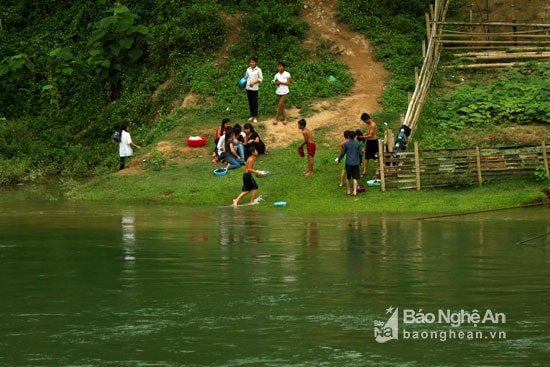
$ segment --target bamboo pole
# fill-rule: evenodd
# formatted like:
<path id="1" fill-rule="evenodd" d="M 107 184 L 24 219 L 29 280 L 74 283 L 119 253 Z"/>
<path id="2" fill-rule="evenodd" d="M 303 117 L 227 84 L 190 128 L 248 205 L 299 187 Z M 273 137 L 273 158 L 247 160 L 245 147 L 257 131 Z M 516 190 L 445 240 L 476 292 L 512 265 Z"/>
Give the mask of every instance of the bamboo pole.
<path id="1" fill-rule="evenodd" d="M 434 74 L 439 62 L 441 47 L 441 43 L 435 42 L 436 36 L 440 38 L 443 31 L 443 26 L 439 26 L 436 22 L 445 20 L 445 15 L 451 0 L 447 0 L 443 5 L 443 0 L 436 0 L 434 6 L 429 8 L 431 17 L 430 28 L 427 51 L 423 63 L 413 94 L 409 101 L 408 107 L 405 116 L 404 123 L 411 128 L 411 139 L 414 132 L 424 103 Z"/>
<path id="2" fill-rule="evenodd" d="M 519 66 L 525 65 L 528 62 L 511 62 L 509 63 L 485 63 L 471 64 L 463 65 L 447 66 L 444 68 L 449 69 L 455 68 L 458 69 L 465 69 L 486 68 L 501 68 Z"/>
<path id="3" fill-rule="evenodd" d="M 546 174 L 549 180 L 550 180 L 550 172 L 548 160 L 546 149 L 545 142 L 543 139 L 542 142 L 541 147 L 542 145 L 543 160 L 546 172 Z"/>
<path id="4" fill-rule="evenodd" d="M 455 53 L 455 56 L 460 57 L 474 57 L 478 58 L 491 57 L 501 57 L 514 56 L 518 56 L 522 57 L 523 56 L 527 57 L 537 55 L 545 55 L 550 56 L 550 51 L 540 51 L 542 52 L 534 51 L 508 52 L 499 50 L 492 51 L 468 51 L 460 53 Z"/>
<path id="5" fill-rule="evenodd" d="M 510 37 L 515 36 L 513 37 L 534 38 L 545 38 L 544 30 L 540 30 L 517 32 L 516 33 L 510 32 L 487 33 L 481 32 L 468 32 L 470 33 L 458 32 L 446 31 L 442 33 L 442 37 L 447 37 L 452 38 L 450 37 L 463 38 L 469 38 L 473 36 L 478 37 L 484 37 L 488 35 L 503 37 L 507 36 Z"/>
<path id="6" fill-rule="evenodd" d="M 419 152 L 418 143 L 416 140 L 414 143 L 414 157 L 415 161 L 416 179 L 416 187 L 417 191 L 421 191 L 420 169 Z"/>
<path id="7" fill-rule="evenodd" d="M 379 163 L 378 161 L 379 167 L 379 171 L 381 183 L 381 191 L 385 192 L 385 172 L 384 155 L 383 142 L 379 140 L 378 139 L 379 155 Z"/>
<path id="8" fill-rule="evenodd" d="M 443 27 L 439 27 L 434 22 L 432 25 L 432 36 L 428 48 L 428 54 L 423 65 L 420 78 L 422 82 L 419 88 L 415 92 L 418 90 L 418 97 L 413 101 L 410 102 L 414 104 L 412 116 L 406 116 L 406 124 L 411 127 L 412 132 L 411 135 L 413 134 L 429 89 L 433 75 L 439 62 L 441 46 L 434 42 L 434 36 L 439 36 L 442 32 Z M 434 12 L 435 20 L 445 20 L 445 15 L 449 5 L 449 0 L 443 6 L 440 0 L 436 2 L 436 11 Z"/>
<path id="9" fill-rule="evenodd" d="M 394 144 L 395 144 L 395 139 L 392 128 L 388 128 L 385 132 L 384 134 L 385 138 L 384 137 L 385 147 L 385 151 L 390 152 L 392 152 Z"/>
<path id="10" fill-rule="evenodd" d="M 550 53 L 547 53 L 539 55 L 518 55 L 517 57 L 504 55 L 495 55 L 479 56 L 475 56 L 461 57 L 470 61 L 482 63 L 485 62 L 515 62 L 519 58 L 525 60 L 529 59 L 532 60 L 544 60 L 550 58 Z"/>
<path id="11" fill-rule="evenodd" d="M 443 43 L 464 44 L 472 44 L 507 45 L 528 45 L 532 44 L 536 45 L 540 43 L 539 41 L 535 40 L 477 40 L 463 40 L 455 39 L 457 40 L 445 39 L 439 39 L 435 41 L 439 44 Z"/>
<path id="12" fill-rule="evenodd" d="M 513 26 L 515 25 L 523 27 L 535 27 L 550 28 L 550 24 L 546 23 L 526 23 L 504 22 L 469 22 L 453 21 L 435 20 L 431 22 L 439 25 L 447 25 L 470 26 Z"/>
<path id="13" fill-rule="evenodd" d="M 476 146 L 476 164 L 478 179 L 478 183 L 481 188 L 482 185 L 482 178 L 481 163 L 480 150 L 479 146 Z"/>
<path id="14" fill-rule="evenodd" d="M 470 4 L 469 16 L 470 22 L 469 22 L 470 24 L 468 29 L 470 30 L 470 34 L 471 32 L 472 34 L 473 26 L 472 24 L 474 23 L 473 20 L 473 0 Z"/>
<path id="15" fill-rule="evenodd" d="M 422 40 L 422 59 L 424 60 L 426 57 L 426 44 L 425 40 Z"/>
<path id="16" fill-rule="evenodd" d="M 430 32 L 430 17 L 428 13 L 425 13 L 425 19 L 426 33 L 428 40 L 431 37 Z"/>

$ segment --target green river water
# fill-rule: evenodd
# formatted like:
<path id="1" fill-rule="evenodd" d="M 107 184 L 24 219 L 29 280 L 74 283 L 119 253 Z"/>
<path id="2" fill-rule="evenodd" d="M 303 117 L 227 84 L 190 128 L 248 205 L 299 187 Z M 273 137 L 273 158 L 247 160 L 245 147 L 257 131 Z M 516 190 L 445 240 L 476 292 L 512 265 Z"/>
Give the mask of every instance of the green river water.
<path id="1" fill-rule="evenodd" d="M 267 215 L 255 207 L 190 209 L 175 207 L 123 206 L 7 201 L 2 203 L 0 218 L 0 366 L 423 366 L 550 366 L 550 206 L 420 220 L 415 216 L 348 215 L 291 217 L 281 208 Z"/>

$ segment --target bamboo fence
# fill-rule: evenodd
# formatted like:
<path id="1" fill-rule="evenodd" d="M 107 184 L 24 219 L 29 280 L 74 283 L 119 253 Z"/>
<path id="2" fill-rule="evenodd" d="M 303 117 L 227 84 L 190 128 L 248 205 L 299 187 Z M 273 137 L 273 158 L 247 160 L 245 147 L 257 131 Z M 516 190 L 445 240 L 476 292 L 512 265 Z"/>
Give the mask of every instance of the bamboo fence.
<path id="1" fill-rule="evenodd" d="M 445 187 L 454 186 L 481 185 L 497 182 L 524 179 L 528 177 L 534 177 L 536 167 L 544 167 L 547 177 L 550 177 L 550 172 L 548 159 L 549 149 L 543 140 L 540 145 L 518 146 L 483 148 L 432 150 L 419 150 L 418 142 L 414 142 L 414 150 L 394 153 L 385 152 L 379 156 L 381 187 L 382 191 L 393 189 L 413 189 Z M 379 150 L 383 152 L 383 142 L 380 142 Z"/>

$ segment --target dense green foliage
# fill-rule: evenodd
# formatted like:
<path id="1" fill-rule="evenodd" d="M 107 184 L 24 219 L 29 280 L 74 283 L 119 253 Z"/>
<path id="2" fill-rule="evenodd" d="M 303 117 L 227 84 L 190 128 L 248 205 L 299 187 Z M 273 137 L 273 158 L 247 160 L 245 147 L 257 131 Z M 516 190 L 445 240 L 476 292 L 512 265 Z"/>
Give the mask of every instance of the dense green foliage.
<path id="1" fill-rule="evenodd" d="M 323 45 L 311 50 L 302 46 L 308 32 L 308 26 L 300 17 L 301 1 L 293 1 L 282 3 L 272 0 L 259 3 L 243 1 L 138 2 L 130 1 L 114 6 L 103 0 L 80 3 L 65 1 L 24 1 L 6 0 L 0 12 L 1 24 L 0 39 L 0 166 L 10 168 L 2 171 L 2 183 L 14 183 L 24 177 L 31 179 L 53 175 L 88 176 L 113 170 L 117 165 L 109 135 L 124 122 L 131 123 L 133 138 L 146 146 L 182 122 L 177 119 L 187 112 L 177 108 L 177 101 L 190 92 L 200 95 L 201 109 L 199 115 L 216 114 L 216 120 L 229 111 L 246 115 L 246 96 L 242 93 L 236 94 L 235 82 L 244 74 L 250 57 L 258 57 L 266 80 L 270 80 L 279 61 L 284 61 L 295 78 L 290 104 L 305 107 L 316 99 L 330 97 L 345 93 L 353 83 L 351 76 L 330 47 Z M 235 13 L 240 16 L 239 37 L 222 62 L 216 61 L 217 55 L 225 49 L 230 30 L 224 16 Z M 326 83 L 329 76 L 334 77 L 334 82 Z"/>
<path id="2" fill-rule="evenodd" d="M 480 80 L 471 84 L 458 86 L 455 90 L 442 96 L 437 99 L 438 103 L 433 121 L 439 127 L 445 127 L 453 129 L 460 129 L 468 125 L 483 125 L 498 124 L 510 122 L 519 124 L 536 123 L 550 123 L 550 63 L 544 64 L 535 64 L 525 67 L 509 70 L 489 80 Z"/>
<path id="3" fill-rule="evenodd" d="M 437 88 L 432 91 L 432 96 L 424 110 L 419 137 L 421 137 L 424 145 L 431 148 L 464 147 L 472 144 L 464 136 L 464 130 L 469 129 L 475 129 L 480 134 L 489 134 L 512 124 L 519 125 L 550 125 L 550 62 L 530 64 L 520 67 L 498 72 L 478 72 L 473 79 L 472 75 L 465 76 L 473 80 L 468 83 L 463 83 L 462 78 L 456 78 L 452 70 L 440 74 L 440 84 L 443 86 L 447 84 L 453 85 L 451 91 L 446 88 Z M 544 137 L 540 136 L 532 143 L 537 143 Z"/>
<path id="4" fill-rule="evenodd" d="M 303 116 L 311 112 L 309 106 L 316 100 L 345 94 L 353 84 L 353 78 L 338 58 L 338 51 L 329 40 L 321 39 L 317 45 L 307 47 L 308 25 L 301 17 L 303 6 L 301 0 L 277 1 L 228 0 L 172 2 L 160 1 L 143 2 L 131 0 L 113 5 L 105 0 L 83 2 L 57 1 L 4 0 L 0 15 L 0 185 L 49 176 L 87 177 L 114 171 L 117 166 L 116 147 L 110 139 L 110 134 L 124 122 L 132 124 L 132 137 L 148 150 L 161 137 L 177 128 L 184 134 L 191 134 L 222 117 L 247 118 L 247 96 L 234 85 L 244 74 L 251 56 L 258 57 L 266 82 L 261 90 L 265 103 L 260 104 L 260 115 L 267 115 L 276 98 L 268 82 L 275 73 L 278 61 L 284 61 L 293 77 L 293 86 L 287 104 L 299 107 Z M 461 86 L 450 95 L 440 94 L 429 100 L 416 138 L 422 137 L 425 147 L 457 147 L 467 142 L 448 131 L 459 131 L 466 127 L 506 123 L 549 122 L 548 91 L 549 68 L 545 65 L 508 73 L 496 82 L 485 80 L 475 85 Z M 386 114 L 395 114 L 406 110 L 408 92 L 414 89 L 414 68 L 422 65 L 421 42 L 425 36 L 424 14 L 433 0 L 411 0 L 404 2 L 388 0 L 366 1 L 338 0 L 338 17 L 354 30 L 364 33 L 375 46 L 375 56 L 392 72 L 382 99 Z M 144 166 L 156 171 L 165 163 L 162 156 L 152 149 L 151 160 Z M 200 108 L 181 107 L 183 97 L 191 93 L 198 95 Z M 444 82 L 444 75 L 437 78 L 436 83 Z M 451 3 L 455 8 L 461 6 L 458 1 Z"/>

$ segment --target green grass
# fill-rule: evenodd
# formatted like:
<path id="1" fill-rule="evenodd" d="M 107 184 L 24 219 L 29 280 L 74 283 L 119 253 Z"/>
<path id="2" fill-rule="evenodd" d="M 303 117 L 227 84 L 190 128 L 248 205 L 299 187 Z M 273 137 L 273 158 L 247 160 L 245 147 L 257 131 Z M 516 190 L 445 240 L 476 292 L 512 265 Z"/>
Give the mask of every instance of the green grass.
<path id="1" fill-rule="evenodd" d="M 256 159 L 255 169 L 270 171 L 268 176 L 256 179 L 259 185 L 258 194 L 264 199 L 258 210 L 287 212 L 296 214 L 313 213 L 323 214 L 342 213 L 455 213 L 511 207 L 541 201 L 545 198 L 542 190 L 549 187 L 548 182 L 541 183 L 534 180 L 488 185 L 480 188 L 476 186 L 470 187 L 415 191 L 403 190 L 382 192 L 377 188 L 368 188 L 356 198 L 345 195 L 345 189 L 337 187 L 342 166 L 333 162 L 338 152 L 338 142 L 327 140 L 324 133 L 327 129 L 320 129 L 315 135 L 318 146 L 315 158 L 315 174 L 308 177 L 303 175 L 308 158 L 300 158 L 296 150 L 302 136 L 296 131 L 296 140 L 288 148 L 274 149 L 268 148 L 270 154 Z M 164 157 L 166 164 L 159 170 L 143 169 L 127 174 L 113 173 L 96 178 L 79 185 L 71 184 L 66 194 L 67 199 L 76 201 L 113 202 L 152 205 L 158 204 L 191 207 L 213 207 L 230 205 L 241 189 L 243 168 L 230 171 L 226 176 L 218 177 L 212 173 L 217 166 L 210 164 L 212 144 L 210 136 L 207 146 L 193 149 L 182 161 L 181 156 Z M 185 144 L 183 134 L 177 130 L 162 137 L 162 140 L 171 140 L 172 145 Z M 145 154 L 156 149 L 152 146 L 137 152 L 132 160 L 141 160 Z M 186 127 L 199 125 L 191 115 L 185 123 Z M 285 201 L 289 204 L 284 208 L 273 207 L 275 201 Z M 361 180 L 362 185 L 373 174 L 374 168 L 371 163 L 367 177 Z M 251 196 L 246 196 L 241 203 L 248 203 Z"/>

